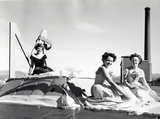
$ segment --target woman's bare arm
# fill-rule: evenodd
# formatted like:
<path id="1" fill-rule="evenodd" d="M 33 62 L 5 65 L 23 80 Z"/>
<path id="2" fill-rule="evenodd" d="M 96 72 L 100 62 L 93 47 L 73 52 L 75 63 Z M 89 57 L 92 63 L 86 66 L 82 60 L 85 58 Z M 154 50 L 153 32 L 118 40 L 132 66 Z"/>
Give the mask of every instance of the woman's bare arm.
<path id="1" fill-rule="evenodd" d="M 35 66 L 32 60 L 31 61 L 31 62 L 29 70 L 28 75 L 31 75 L 32 74 L 35 67 Z"/>
<path id="2" fill-rule="evenodd" d="M 145 87 L 143 88 L 148 90 L 151 89 L 147 82 L 145 78 L 145 75 L 143 70 L 141 70 L 142 75 L 143 74 L 140 78 L 140 82 L 141 82 L 143 87 Z"/>
<path id="3" fill-rule="evenodd" d="M 102 66 L 100 69 L 102 72 L 102 73 L 107 81 L 109 82 L 111 86 L 112 86 L 119 92 L 125 96 L 129 99 L 130 99 L 130 98 L 126 92 L 124 91 L 126 90 L 124 90 L 114 82 L 112 78 L 110 77 L 109 72 L 105 69 L 106 68 Z"/>

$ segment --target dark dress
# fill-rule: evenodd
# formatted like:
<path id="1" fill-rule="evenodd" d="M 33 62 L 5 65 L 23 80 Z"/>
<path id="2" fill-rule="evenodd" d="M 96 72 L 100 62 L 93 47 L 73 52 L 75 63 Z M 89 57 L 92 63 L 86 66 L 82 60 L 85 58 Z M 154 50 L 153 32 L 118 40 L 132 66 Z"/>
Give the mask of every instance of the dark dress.
<path id="1" fill-rule="evenodd" d="M 37 58 L 31 55 L 30 58 L 33 62 L 35 64 L 35 68 L 32 74 L 32 75 L 35 74 L 45 73 L 47 72 L 54 71 L 49 67 L 45 66 L 45 64 L 47 56 L 45 55 L 40 59 Z"/>

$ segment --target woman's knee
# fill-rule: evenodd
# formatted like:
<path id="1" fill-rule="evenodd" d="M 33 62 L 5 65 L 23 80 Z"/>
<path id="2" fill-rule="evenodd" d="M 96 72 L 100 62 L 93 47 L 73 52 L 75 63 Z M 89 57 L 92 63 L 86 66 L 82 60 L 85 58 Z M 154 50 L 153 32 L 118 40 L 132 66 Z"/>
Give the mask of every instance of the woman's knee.
<path id="1" fill-rule="evenodd" d="M 92 86 L 91 89 L 91 95 L 96 98 L 102 98 L 102 89 L 101 88 L 102 86 L 98 84 L 96 84 Z"/>
<path id="2" fill-rule="evenodd" d="M 96 84 L 92 86 L 91 89 L 91 94 L 93 94 L 93 93 L 98 91 L 98 89 L 99 89 L 97 84 Z"/>

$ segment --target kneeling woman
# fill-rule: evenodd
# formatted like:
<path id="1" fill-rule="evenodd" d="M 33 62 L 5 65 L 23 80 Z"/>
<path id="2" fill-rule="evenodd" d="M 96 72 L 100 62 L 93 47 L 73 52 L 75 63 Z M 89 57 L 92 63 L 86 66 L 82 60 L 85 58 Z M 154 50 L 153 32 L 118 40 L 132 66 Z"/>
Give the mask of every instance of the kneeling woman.
<path id="1" fill-rule="evenodd" d="M 46 59 L 47 57 L 45 53 L 44 55 L 44 48 L 43 44 L 38 44 L 40 43 L 36 44 L 34 48 L 35 48 L 36 52 L 37 53 L 33 53 L 30 57 L 31 61 L 31 66 L 29 70 L 29 73 L 27 74 L 31 75 L 44 73 L 48 72 L 53 71 L 52 69 L 47 66 Z"/>
<path id="2" fill-rule="evenodd" d="M 138 100 L 131 92 L 128 87 L 123 87 L 118 85 L 113 81 L 112 76 L 112 72 L 110 70 L 110 66 L 111 66 L 114 61 L 115 63 L 116 57 L 114 53 L 105 52 L 102 56 L 102 59 L 103 65 L 99 67 L 96 73 L 95 81 L 93 86 L 91 88 L 91 93 L 94 99 L 110 100 L 115 99 L 116 99 L 116 101 L 123 99 L 120 97 L 125 97 L 125 99 L 129 100 L 134 98 L 134 99 Z"/>

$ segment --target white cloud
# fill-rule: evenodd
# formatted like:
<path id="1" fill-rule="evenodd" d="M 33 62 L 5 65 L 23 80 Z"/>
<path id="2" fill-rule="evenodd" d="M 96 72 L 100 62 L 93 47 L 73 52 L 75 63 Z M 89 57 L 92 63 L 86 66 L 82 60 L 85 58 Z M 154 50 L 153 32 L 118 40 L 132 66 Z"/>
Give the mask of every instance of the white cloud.
<path id="1" fill-rule="evenodd" d="M 86 23 L 77 23 L 79 24 L 75 24 L 75 28 L 80 31 L 88 33 L 92 33 L 92 34 L 104 32 L 104 30 L 103 30 L 99 27 L 95 25 Z"/>

